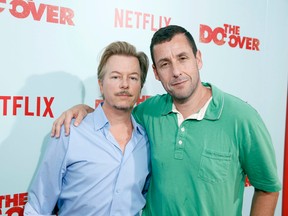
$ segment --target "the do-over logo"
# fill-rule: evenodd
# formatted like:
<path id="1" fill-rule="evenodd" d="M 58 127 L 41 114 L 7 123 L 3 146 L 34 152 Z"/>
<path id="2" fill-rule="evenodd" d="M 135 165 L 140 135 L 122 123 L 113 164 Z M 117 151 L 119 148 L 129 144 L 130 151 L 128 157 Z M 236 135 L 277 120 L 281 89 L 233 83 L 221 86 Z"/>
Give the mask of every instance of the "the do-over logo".
<path id="1" fill-rule="evenodd" d="M 10 13 L 13 17 L 20 19 L 32 18 L 35 21 L 41 21 L 49 23 L 59 24 L 73 26 L 75 25 L 73 20 L 74 16 L 74 12 L 71 8 L 54 5 L 47 4 L 36 2 L 36 3 L 32 0 L 11 0 L 13 1 L 0 0 L 0 13 L 5 13 L 6 11 Z"/>
<path id="2" fill-rule="evenodd" d="M 200 26 L 200 42 L 205 43 L 209 43 L 213 41 L 217 45 L 221 46 L 227 43 L 230 47 L 234 48 L 247 49 L 245 50 L 259 51 L 260 49 L 260 41 L 258 38 L 254 38 L 240 35 L 240 26 L 232 25 L 228 24 L 224 24 L 223 27 L 217 27 L 213 29 L 210 26 L 202 24 Z"/>

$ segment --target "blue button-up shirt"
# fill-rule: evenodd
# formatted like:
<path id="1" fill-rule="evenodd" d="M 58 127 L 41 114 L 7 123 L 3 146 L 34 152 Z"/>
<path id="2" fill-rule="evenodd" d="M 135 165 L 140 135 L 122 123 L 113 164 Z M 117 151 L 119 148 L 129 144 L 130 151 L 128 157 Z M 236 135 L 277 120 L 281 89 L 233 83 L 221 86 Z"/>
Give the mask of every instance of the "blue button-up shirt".
<path id="1" fill-rule="evenodd" d="M 60 139 L 52 138 L 46 150 L 45 155 L 40 165 L 33 182 L 28 192 L 28 202 L 25 207 L 25 215 L 33 214 L 34 215 L 51 215 L 56 203 L 58 205 L 59 211 L 59 215 L 67 215 L 72 216 L 87 215 L 114 215 L 138 215 L 145 204 L 145 192 L 147 188 L 149 172 L 150 172 L 150 153 L 148 139 L 144 130 L 131 116 L 134 129 L 130 140 L 127 144 L 123 154 L 118 144 L 112 135 L 109 130 L 110 126 L 109 122 L 105 115 L 101 106 L 100 106 L 92 113 L 87 115 L 81 124 L 77 128 L 71 124 L 69 136 L 65 136 L 62 128 Z"/>

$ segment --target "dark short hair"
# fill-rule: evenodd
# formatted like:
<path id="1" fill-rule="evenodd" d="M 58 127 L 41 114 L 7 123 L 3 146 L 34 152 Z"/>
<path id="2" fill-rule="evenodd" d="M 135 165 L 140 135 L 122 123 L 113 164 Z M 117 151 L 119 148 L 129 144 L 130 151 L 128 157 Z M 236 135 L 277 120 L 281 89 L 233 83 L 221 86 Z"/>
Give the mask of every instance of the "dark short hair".
<path id="1" fill-rule="evenodd" d="M 170 26 L 163 27 L 156 31 L 153 36 L 151 40 L 150 49 L 150 51 L 152 62 L 155 66 L 154 54 L 153 49 L 155 45 L 160 44 L 164 42 L 170 41 L 174 36 L 180 34 L 184 34 L 188 41 L 192 49 L 194 55 L 196 58 L 197 48 L 197 47 L 193 37 L 186 29 L 180 26 L 176 25 L 168 25 Z"/>

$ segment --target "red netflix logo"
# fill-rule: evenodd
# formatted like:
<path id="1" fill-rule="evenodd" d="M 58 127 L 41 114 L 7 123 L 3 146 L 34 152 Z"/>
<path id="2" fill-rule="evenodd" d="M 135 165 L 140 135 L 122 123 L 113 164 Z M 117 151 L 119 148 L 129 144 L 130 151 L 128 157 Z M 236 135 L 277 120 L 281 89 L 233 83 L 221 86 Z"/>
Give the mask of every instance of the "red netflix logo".
<path id="1" fill-rule="evenodd" d="M 224 24 L 224 27 L 218 27 L 214 29 L 206 25 L 201 24 L 200 27 L 200 42 L 205 43 L 209 43 L 213 40 L 214 43 L 220 46 L 225 44 L 227 42 L 230 47 L 234 48 L 238 47 L 238 48 L 250 50 L 259 51 L 260 41 L 258 40 L 260 39 L 243 36 L 245 37 L 240 36 L 240 26 L 236 26 L 227 24 Z"/>
<path id="2" fill-rule="evenodd" d="M 27 201 L 28 193 L 18 193 L 20 194 L 4 195 L 0 195 L 0 215 L 13 216 L 22 216 L 23 214 L 23 207 L 26 203 Z M 4 208 L 5 210 L 2 209 Z"/>
<path id="3" fill-rule="evenodd" d="M 131 28 L 144 29 L 149 29 L 152 31 L 157 31 L 159 28 L 164 27 L 169 25 L 171 21 L 171 17 L 159 16 L 151 14 L 138 11 L 125 10 L 116 8 L 115 10 L 114 25 L 115 28 Z"/>
<path id="4" fill-rule="evenodd" d="M 74 26 L 75 25 L 73 21 L 74 16 L 74 12 L 72 9 L 65 7 L 61 7 L 53 5 L 45 4 L 41 3 L 36 5 L 32 0 L 27 1 L 23 0 L 12 0 L 9 6 L 6 0 L 0 0 L 0 13 L 4 11 L 6 9 L 5 6 L 8 7 L 9 11 L 11 15 L 17 18 L 22 19 L 26 18 L 30 16 L 36 21 L 45 21 L 49 23 L 68 25 Z"/>
<path id="5" fill-rule="evenodd" d="M 2 115 L 5 116 L 9 115 L 9 114 L 14 116 L 18 115 L 19 110 L 21 110 L 23 115 L 28 116 L 38 116 L 55 118 L 51 107 L 54 100 L 54 97 L 40 97 L 32 98 L 28 96 L 0 96 L 0 108 L 1 106 L 1 101 L 2 103 Z"/>

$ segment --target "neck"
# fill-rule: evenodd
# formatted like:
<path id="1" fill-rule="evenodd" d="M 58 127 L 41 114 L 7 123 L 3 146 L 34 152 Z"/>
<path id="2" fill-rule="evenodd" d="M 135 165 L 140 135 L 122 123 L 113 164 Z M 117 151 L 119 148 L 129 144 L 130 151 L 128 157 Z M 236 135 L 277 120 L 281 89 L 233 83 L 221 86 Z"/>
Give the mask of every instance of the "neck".
<path id="1" fill-rule="evenodd" d="M 131 122 L 131 115 L 132 109 L 130 110 L 123 110 L 117 109 L 113 107 L 109 106 L 106 106 L 104 102 L 102 108 L 111 126 L 116 124 L 130 124 Z"/>
<path id="2" fill-rule="evenodd" d="M 211 89 L 204 87 L 201 83 L 199 86 L 195 91 L 186 101 L 182 103 L 178 101 L 174 100 L 173 101 L 173 102 L 177 109 L 182 115 L 184 119 L 193 114 L 199 112 L 199 111 L 206 103 L 212 95 L 212 93 Z"/>
<path id="3" fill-rule="evenodd" d="M 133 110 L 119 110 L 115 108 L 109 106 L 105 106 L 103 105 L 102 107 L 104 112 L 106 116 L 109 121 L 110 127 L 110 131 L 113 136 L 118 143 L 119 145 L 120 150 L 121 148 L 123 155 L 125 151 L 125 148 L 127 144 L 131 138 L 133 129 L 133 125 L 131 119 L 131 111 Z"/>

